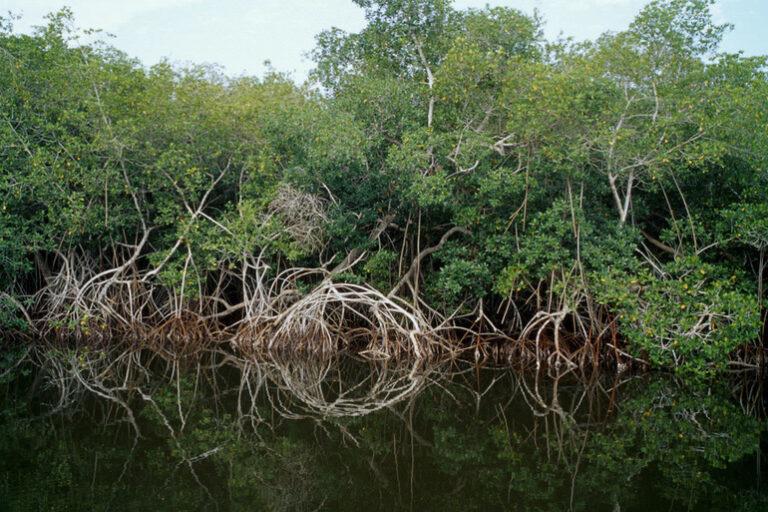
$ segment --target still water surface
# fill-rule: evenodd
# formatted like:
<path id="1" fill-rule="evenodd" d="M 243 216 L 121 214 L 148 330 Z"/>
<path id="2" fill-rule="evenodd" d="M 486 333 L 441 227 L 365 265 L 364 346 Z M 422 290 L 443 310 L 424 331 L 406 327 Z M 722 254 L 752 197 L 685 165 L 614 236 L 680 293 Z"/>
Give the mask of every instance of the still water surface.
<path id="1" fill-rule="evenodd" d="M 0 510 L 176 511 L 315 510 L 346 511 L 434 510 L 589 511 L 768 510 L 768 467 L 760 452 L 766 449 L 766 422 L 761 413 L 764 400 L 761 381 L 742 375 L 692 387 L 665 375 L 623 376 L 560 376 L 456 364 L 431 367 L 362 362 L 348 358 L 324 361 L 306 358 L 287 362 L 253 363 L 213 360 L 181 370 L 175 364 L 155 373 L 110 370 L 85 384 L 69 381 L 64 396 L 37 383 L 6 384 L 0 401 Z"/>

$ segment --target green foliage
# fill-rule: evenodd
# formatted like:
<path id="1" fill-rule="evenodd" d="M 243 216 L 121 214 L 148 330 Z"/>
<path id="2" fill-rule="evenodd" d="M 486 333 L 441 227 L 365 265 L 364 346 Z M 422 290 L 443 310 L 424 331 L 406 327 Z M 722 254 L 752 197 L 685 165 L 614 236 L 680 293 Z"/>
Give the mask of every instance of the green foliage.
<path id="1" fill-rule="evenodd" d="M 726 229 L 733 242 L 753 248 L 759 251 L 765 251 L 768 247 L 768 203 L 763 202 L 759 203 L 745 203 L 734 205 L 733 207 L 722 212 L 724 220 L 726 224 Z"/>
<path id="2" fill-rule="evenodd" d="M 269 276 L 290 266 L 331 268 L 351 254 L 368 256 L 343 277 L 390 291 L 421 250 L 432 247 L 415 276 L 424 300 L 444 314 L 483 298 L 490 311 L 503 311 L 512 299 L 530 319 L 534 306 L 563 307 L 605 333 L 605 318 L 619 318 L 620 333 L 633 353 L 646 355 L 654 365 L 721 366 L 732 349 L 757 339 L 766 296 L 768 93 L 766 58 L 718 53 L 727 26 L 714 22 L 710 0 L 657 0 L 649 3 L 626 30 L 580 44 L 544 41 L 540 18 L 509 8 L 455 9 L 449 0 L 358 0 L 368 23 L 358 34 L 333 29 L 318 36 L 312 80 L 301 88 L 280 74 L 230 79 L 213 66 L 174 67 L 164 62 L 148 68 L 102 42 L 84 44 L 67 9 L 54 14 L 31 35 L 16 34 L 9 18 L 0 24 L 0 292 L 23 298 L 40 290 L 40 279 L 61 266 L 61 255 L 76 254 L 104 271 L 147 233 L 148 240 L 134 266 L 169 293 L 191 302 L 215 291 L 233 299 L 243 292 L 222 274 L 239 272 L 254 255 L 261 257 Z M 16 313 L 3 301 L 0 323 L 17 326 Z M 442 240 L 456 226 L 471 234 Z"/>
<path id="3" fill-rule="evenodd" d="M 606 273 L 599 277 L 596 286 L 596 298 L 616 311 L 621 330 L 635 351 L 649 358 L 652 364 L 661 367 L 677 367 L 686 372 L 705 373 L 712 368 L 721 368 L 733 351 L 750 340 L 759 329 L 759 315 L 753 290 L 739 284 L 745 281 L 735 274 L 728 275 L 720 268 L 693 257 L 673 261 L 663 267 L 660 275 L 644 270 L 636 274 Z"/>
<path id="4" fill-rule="evenodd" d="M 392 278 L 397 273 L 396 268 L 398 261 L 398 254 L 389 250 L 383 250 L 375 253 L 366 261 L 362 271 L 365 273 L 367 282 L 382 291 L 388 291 L 394 283 L 391 282 Z"/>
<path id="5" fill-rule="evenodd" d="M 451 258 L 438 272 L 434 283 L 432 293 L 437 297 L 436 302 L 443 308 L 447 309 L 457 307 L 463 303 L 469 306 L 474 306 L 474 302 L 485 296 L 492 279 L 487 266 L 479 262 L 457 258 Z"/>
<path id="6" fill-rule="evenodd" d="M 9 295 L 4 295 L 0 294 L 0 329 L 8 330 L 10 332 L 27 330 L 29 327 L 25 318 L 21 315 L 20 306 L 24 307 L 19 301 Z"/>

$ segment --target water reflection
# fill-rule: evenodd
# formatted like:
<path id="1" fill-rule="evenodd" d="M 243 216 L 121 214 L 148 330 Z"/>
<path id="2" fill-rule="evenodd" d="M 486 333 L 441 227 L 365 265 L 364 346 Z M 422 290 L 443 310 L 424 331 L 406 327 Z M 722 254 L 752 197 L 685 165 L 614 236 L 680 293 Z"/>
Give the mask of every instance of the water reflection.
<path id="1" fill-rule="evenodd" d="M 763 392 L 760 380 L 736 377 L 694 387 L 661 375 L 635 377 L 563 375 L 475 367 L 456 363 L 430 366 L 358 361 L 354 359 L 280 358 L 266 362 L 246 361 L 216 352 L 194 362 L 156 359 L 139 352 L 127 352 L 117 359 L 94 352 L 61 353 L 48 362 L 44 372 L 6 384 L 0 422 L 0 509 L 7 510 L 554 510 L 767 510 L 768 502 L 760 455 L 766 424 L 762 415 Z"/>

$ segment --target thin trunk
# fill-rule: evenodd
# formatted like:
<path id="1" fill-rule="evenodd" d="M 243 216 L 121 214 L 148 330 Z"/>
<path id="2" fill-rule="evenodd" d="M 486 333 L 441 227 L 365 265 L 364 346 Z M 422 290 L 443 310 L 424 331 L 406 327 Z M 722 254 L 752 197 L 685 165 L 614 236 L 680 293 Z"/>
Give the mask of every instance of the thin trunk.
<path id="1" fill-rule="evenodd" d="M 614 200 L 614 202 L 619 214 L 621 224 L 625 224 L 627 220 L 631 206 L 631 200 L 634 182 L 634 171 L 630 171 L 627 181 L 626 189 L 622 198 L 617 185 L 617 180 L 618 176 L 612 173 L 608 173 L 609 179 L 609 183 Z"/>
<path id="2" fill-rule="evenodd" d="M 760 312 L 761 324 L 761 338 L 764 339 L 766 332 L 766 323 L 768 323 L 768 312 L 764 306 L 765 303 L 764 298 L 764 278 L 763 278 L 767 263 L 765 256 L 765 248 L 761 248 L 759 253 L 758 274 L 758 308 Z"/>
<path id="3" fill-rule="evenodd" d="M 415 35 L 411 35 L 416 47 L 418 54 L 427 76 L 427 82 L 429 90 L 428 119 L 428 128 L 432 127 L 435 100 L 433 95 L 434 77 L 423 50 L 421 43 Z"/>

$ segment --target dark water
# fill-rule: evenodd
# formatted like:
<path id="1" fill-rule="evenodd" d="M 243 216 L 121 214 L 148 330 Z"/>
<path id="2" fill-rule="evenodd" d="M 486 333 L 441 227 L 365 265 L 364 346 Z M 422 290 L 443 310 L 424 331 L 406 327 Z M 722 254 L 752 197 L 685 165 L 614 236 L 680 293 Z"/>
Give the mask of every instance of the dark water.
<path id="1" fill-rule="evenodd" d="M 768 510 L 768 468 L 760 452 L 767 447 L 761 382 L 740 375 L 692 387 L 665 375 L 578 377 L 571 374 L 556 378 L 504 369 L 477 369 L 469 365 L 445 365 L 433 368 L 356 361 L 348 358 L 332 361 L 309 359 L 268 365 L 210 359 L 200 366 L 157 365 L 149 374 L 128 364 L 81 373 L 82 382 L 53 367 L 46 376 L 58 380 L 62 395 L 33 374 L 3 384 L 0 418 L 0 511 L 335 510 L 364 511 L 414 510 L 627 511 L 686 510 Z M 82 370 L 92 363 L 72 360 Z"/>

